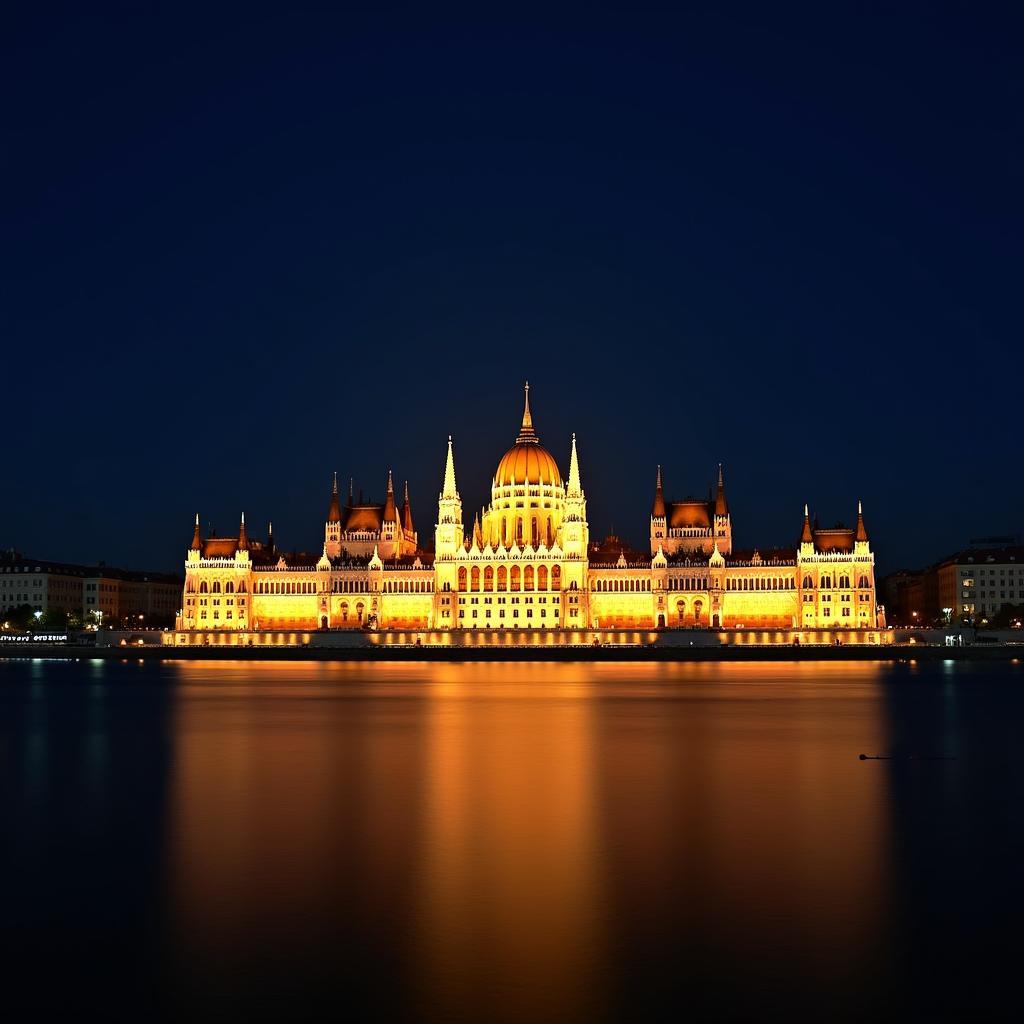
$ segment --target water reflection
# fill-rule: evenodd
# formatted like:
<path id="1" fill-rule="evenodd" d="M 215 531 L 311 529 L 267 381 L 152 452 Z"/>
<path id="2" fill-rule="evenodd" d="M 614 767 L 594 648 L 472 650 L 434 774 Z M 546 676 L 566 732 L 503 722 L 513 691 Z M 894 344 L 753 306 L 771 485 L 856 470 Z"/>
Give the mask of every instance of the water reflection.
<path id="1" fill-rule="evenodd" d="M 746 1011 L 783 977 L 787 1006 L 811 1008 L 825 993 L 855 993 L 871 975 L 886 897 L 884 774 L 866 772 L 856 753 L 885 746 L 874 666 L 824 666 L 459 664 L 359 666 L 205 665 L 182 662 L 176 701 L 171 873 L 178 948 L 188 951 L 187 976 L 225 1000 L 273 998 L 287 978 L 323 986 L 340 972 L 360 998 L 382 999 L 393 1014 L 432 1006 L 439 1016 L 586 1020 L 685 996 L 693 1006 Z M 378 990 L 366 984 L 365 974 L 383 961 L 400 976 Z"/>

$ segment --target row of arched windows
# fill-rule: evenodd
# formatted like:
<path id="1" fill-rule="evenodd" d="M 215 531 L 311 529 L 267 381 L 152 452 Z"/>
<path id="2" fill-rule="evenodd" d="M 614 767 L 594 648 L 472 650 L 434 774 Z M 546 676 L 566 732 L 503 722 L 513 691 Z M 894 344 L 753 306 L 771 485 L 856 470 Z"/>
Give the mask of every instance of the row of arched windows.
<path id="1" fill-rule="evenodd" d="M 832 582 L 833 578 L 830 574 L 825 574 L 820 577 L 819 584 L 819 589 L 833 589 L 833 583 Z M 835 586 L 839 589 L 850 589 L 850 576 L 846 574 L 840 574 Z M 870 587 L 869 579 L 865 573 L 858 577 L 857 586 L 859 588 L 865 589 Z M 804 576 L 802 585 L 804 589 L 814 589 L 814 582 L 812 576 L 808 574 Z"/>
<path id="2" fill-rule="evenodd" d="M 332 582 L 332 592 L 337 593 L 363 593 L 369 591 L 369 584 L 368 580 L 362 579 L 337 579 Z"/>
<path id="3" fill-rule="evenodd" d="M 726 591 L 767 591 L 790 590 L 795 589 L 795 579 L 786 577 L 742 577 L 738 578 L 728 578 L 726 582 Z"/>
<path id="4" fill-rule="evenodd" d="M 385 580 L 383 589 L 385 593 L 431 593 L 434 589 L 432 581 L 422 580 Z"/>
<path id="5" fill-rule="evenodd" d="M 505 565 L 498 565 L 497 570 L 492 566 L 485 566 L 481 572 L 480 566 L 474 566 L 469 570 L 464 566 L 459 567 L 457 587 L 459 591 L 506 591 L 561 590 L 561 568 L 557 564 L 549 568 L 543 564 L 537 567 L 530 565 L 523 567 L 514 564 L 509 571 Z"/>
<path id="6" fill-rule="evenodd" d="M 686 576 L 682 577 L 669 577 L 668 582 L 668 589 L 673 590 L 706 591 L 708 588 L 708 581 L 706 577 L 692 576 Z"/>
<path id="7" fill-rule="evenodd" d="M 594 591 L 599 592 L 648 592 L 651 588 L 649 579 L 597 579 L 594 583 Z"/>
<path id="8" fill-rule="evenodd" d="M 316 584 L 312 582 L 294 581 L 258 581 L 256 593 L 261 594 L 283 594 L 290 595 L 313 594 L 317 593 Z"/>
<path id="9" fill-rule="evenodd" d="M 536 549 L 542 542 L 550 549 L 554 543 L 554 529 L 552 517 L 531 515 L 528 520 L 523 516 L 512 516 L 502 515 L 500 519 L 500 525 L 493 528 L 496 535 L 489 538 L 490 542 L 496 546 L 499 542 L 507 548 L 514 543 L 521 548 L 526 542 Z"/>
<path id="10" fill-rule="evenodd" d="M 213 581 L 212 585 L 204 580 L 199 583 L 199 593 L 226 593 L 230 594 L 236 592 L 236 587 L 234 581 L 228 581 L 223 584 L 223 592 L 221 582 L 217 580 Z M 245 593 L 247 588 L 244 580 L 239 580 L 237 587 L 237 593 Z M 187 593 L 195 593 L 195 582 L 190 578 L 186 590 Z"/>

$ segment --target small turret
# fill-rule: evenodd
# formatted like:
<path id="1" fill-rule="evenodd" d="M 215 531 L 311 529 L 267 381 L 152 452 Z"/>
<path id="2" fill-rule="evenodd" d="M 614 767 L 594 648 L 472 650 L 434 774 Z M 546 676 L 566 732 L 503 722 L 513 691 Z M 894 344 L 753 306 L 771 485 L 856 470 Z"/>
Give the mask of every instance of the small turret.
<path id="1" fill-rule="evenodd" d="M 269 553 L 273 554 L 275 551 L 272 520 L 268 524 L 267 547 Z"/>
<path id="2" fill-rule="evenodd" d="M 202 544 L 200 532 L 200 517 L 198 512 L 195 518 L 194 535 L 189 549 L 198 551 L 202 549 Z"/>
<path id="3" fill-rule="evenodd" d="M 248 550 L 248 544 L 244 511 L 241 515 L 240 527 L 238 543 L 238 550 L 243 551 Z"/>
<path id="4" fill-rule="evenodd" d="M 537 443 L 538 440 L 533 426 L 531 410 L 529 404 L 529 384 L 527 380 L 524 385 L 525 397 L 524 410 L 520 432 L 516 443 L 528 443 L 532 442 Z"/>
<path id="5" fill-rule="evenodd" d="M 576 443 L 576 436 L 573 432 L 570 462 L 570 467 L 568 487 L 566 491 L 567 497 L 579 497 L 582 493 L 578 457 Z"/>

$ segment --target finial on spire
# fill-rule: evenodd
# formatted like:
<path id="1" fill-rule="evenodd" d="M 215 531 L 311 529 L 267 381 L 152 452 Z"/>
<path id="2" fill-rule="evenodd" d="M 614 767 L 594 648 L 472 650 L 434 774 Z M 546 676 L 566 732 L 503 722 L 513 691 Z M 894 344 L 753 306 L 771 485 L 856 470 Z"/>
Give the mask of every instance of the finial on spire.
<path id="1" fill-rule="evenodd" d="M 240 530 L 238 544 L 238 550 L 247 550 L 248 548 L 247 535 L 245 523 L 245 516 L 244 511 L 241 513 Z"/>
<path id="2" fill-rule="evenodd" d="M 333 493 L 336 494 L 338 493 L 338 487 L 337 470 L 335 470 L 333 476 Z"/>
<path id="3" fill-rule="evenodd" d="M 195 519 L 194 535 L 190 546 L 190 550 L 201 550 L 200 521 L 200 516 L 197 511 Z"/>

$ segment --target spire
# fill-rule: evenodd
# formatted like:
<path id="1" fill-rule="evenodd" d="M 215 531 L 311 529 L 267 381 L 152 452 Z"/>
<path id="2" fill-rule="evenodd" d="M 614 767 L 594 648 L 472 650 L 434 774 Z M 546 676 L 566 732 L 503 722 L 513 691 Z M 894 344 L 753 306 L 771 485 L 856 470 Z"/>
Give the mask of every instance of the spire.
<path id="1" fill-rule="evenodd" d="M 348 486 L 347 505 L 350 509 L 353 505 L 353 479 L 354 478 L 350 477 Z"/>
<path id="2" fill-rule="evenodd" d="M 715 514 L 721 516 L 728 515 L 728 509 L 725 492 L 723 471 L 722 464 L 719 462 L 717 485 L 715 499 Z"/>
<path id="3" fill-rule="evenodd" d="M 244 511 L 241 514 L 240 531 L 238 541 L 238 550 L 248 550 L 248 545 Z"/>
<path id="4" fill-rule="evenodd" d="M 532 416 L 529 403 L 529 384 L 527 380 L 524 385 L 525 395 L 524 411 L 519 435 L 516 443 L 539 443 L 533 425 Z"/>
<path id="5" fill-rule="evenodd" d="M 443 489 L 441 497 L 448 499 L 458 498 L 458 493 L 456 487 L 454 464 L 452 446 L 452 438 L 449 434 L 448 441 L 448 446 Z"/>
<path id="6" fill-rule="evenodd" d="M 581 495 L 582 491 L 580 477 L 575 432 L 572 435 L 572 442 L 569 478 L 567 494 L 575 497 Z"/>
<path id="7" fill-rule="evenodd" d="M 473 543 L 479 548 L 483 547 L 482 531 L 481 530 L 479 514 L 474 514 L 473 531 Z"/>
<path id="8" fill-rule="evenodd" d="M 657 517 L 664 518 L 667 514 L 663 491 L 661 467 L 659 464 L 657 468 L 655 497 L 652 507 L 651 517 Z"/>
<path id="9" fill-rule="evenodd" d="M 383 512 L 383 517 L 384 521 L 392 521 L 396 519 L 397 515 L 394 492 L 392 471 L 389 467 L 386 497 Z"/>
<path id="10" fill-rule="evenodd" d="M 855 541 L 868 541 L 868 536 L 863 518 L 862 507 L 862 502 L 858 500 L 856 531 Z"/>
<path id="11" fill-rule="evenodd" d="M 268 533 L 267 546 L 270 553 L 273 553 L 275 549 L 273 534 L 273 529 L 272 520 L 268 524 Z"/>
<path id="12" fill-rule="evenodd" d="M 332 492 L 327 519 L 328 522 L 341 522 L 341 517 L 338 491 L 337 474 L 335 470 L 334 475 Z"/>
<path id="13" fill-rule="evenodd" d="M 805 502 L 804 511 L 804 518 L 801 539 L 801 543 L 813 543 L 813 535 L 810 522 L 808 505 Z"/>
<path id="14" fill-rule="evenodd" d="M 409 533 L 414 532 L 414 528 L 409 493 L 408 481 L 404 482 L 404 497 L 402 511 L 402 520 L 403 530 Z"/>
<path id="15" fill-rule="evenodd" d="M 190 550 L 201 550 L 200 521 L 199 513 L 197 513 L 195 519 L 194 535 L 190 546 Z"/>

